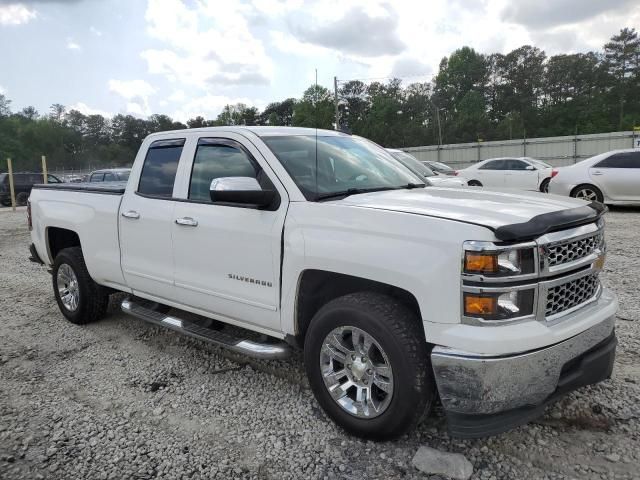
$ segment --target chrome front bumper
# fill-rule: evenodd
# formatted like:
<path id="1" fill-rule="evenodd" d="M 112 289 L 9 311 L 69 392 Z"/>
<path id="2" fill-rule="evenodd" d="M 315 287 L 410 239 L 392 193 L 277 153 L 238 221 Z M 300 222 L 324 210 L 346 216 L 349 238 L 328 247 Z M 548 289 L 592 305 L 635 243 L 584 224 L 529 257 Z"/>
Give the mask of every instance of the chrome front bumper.
<path id="1" fill-rule="evenodd" d="M 474 354 L 438 346 L 432 350 L 431 359 L 437 385 L 442 403 L 448 417 L 450 430 L 455 436 L 474 437 L 496 434 L 528 421 L 543 413 L 546 404 L 563 394 L 582 386 L 598 382 L 610 377 L 614 359 L 616 342 L 614 331 L 615 316 L 612 316 L 575 336 L 548 347 L 508 356 L 494 357 Z"/>

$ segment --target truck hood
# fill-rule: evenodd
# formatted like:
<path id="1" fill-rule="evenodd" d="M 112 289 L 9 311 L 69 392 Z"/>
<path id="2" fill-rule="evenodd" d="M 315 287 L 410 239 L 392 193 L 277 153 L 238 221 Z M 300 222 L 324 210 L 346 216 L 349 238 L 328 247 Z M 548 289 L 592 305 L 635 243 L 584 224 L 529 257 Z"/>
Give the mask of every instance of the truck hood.
<path id="1" fill-rule="evenodd" d="M 494 230 L 503 226 L 524 223 L 539 215 L 587 206 L 586 202 L 576 199 L 535 192 L 525 192 L 513 190 L 487 190 L 479 188 L 439 188 L 434 186 L 425 188 L 394 190 L 353 195 L 335 202 L 343 205 L 438 217 L 486 226 Z"/>

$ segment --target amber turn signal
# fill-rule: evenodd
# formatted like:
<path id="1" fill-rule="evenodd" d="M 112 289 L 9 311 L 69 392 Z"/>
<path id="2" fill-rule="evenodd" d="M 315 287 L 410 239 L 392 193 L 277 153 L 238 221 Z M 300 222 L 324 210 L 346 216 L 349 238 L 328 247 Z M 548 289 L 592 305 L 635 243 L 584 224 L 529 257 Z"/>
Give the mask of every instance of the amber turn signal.
<path id="1" fill-rule="evenodd" d="M 464 269 L 466 273 L 498 273 L 498 256 L 495 254 L 480 253 L 467 251 L 465 254 Z"/>
<path id="2" fill-rule="evenodd" d="M 497 313 L 497 298 L 493 297 L 465 294 L 464 299 L 464 305 L 465 315 L 469 316 L 486 315 L 493 315 Z"/>

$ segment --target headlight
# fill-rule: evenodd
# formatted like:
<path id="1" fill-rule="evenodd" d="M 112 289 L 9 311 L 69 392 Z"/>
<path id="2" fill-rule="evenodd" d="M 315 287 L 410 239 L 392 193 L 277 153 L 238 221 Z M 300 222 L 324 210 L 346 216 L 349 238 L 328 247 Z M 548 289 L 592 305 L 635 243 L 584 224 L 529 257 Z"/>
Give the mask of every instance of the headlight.
<path id="1" fill-rule="evenodd" d="M 463 274 L 495 277 L 525 275 L 536 273 L 535 264 L 535 246 L 530 244 L 525 244 L 514 246 L 500 246 L 490 242 L 469 241 L 464 243 L 464 251 Z"/>
<path id="2" fill-rule="evenodd" d="M 508 320 L 525 317 L 533 315 L 535 298 L 535 288 L 525 288 L 520 290 L 498 291 L 487 292 L 479 288 L 477 292 L 463 292 L 463 298 L 464 316 L 470 318 L 475 318 L 483 320 L 491 320 L 495 321 Z"/>

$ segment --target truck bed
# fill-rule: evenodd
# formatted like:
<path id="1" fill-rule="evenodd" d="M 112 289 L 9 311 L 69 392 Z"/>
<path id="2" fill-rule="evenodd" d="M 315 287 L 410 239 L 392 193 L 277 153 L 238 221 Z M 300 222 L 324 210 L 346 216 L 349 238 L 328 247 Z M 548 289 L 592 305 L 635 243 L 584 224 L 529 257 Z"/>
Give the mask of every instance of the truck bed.
<path id="1" fill-rule="evenodd" d="M 96 182 L 90 183 L 86 182 L 80 183 L 63 183 L 41 184 L 37 184 L 33 186 L 33 189 L 45 189 L 54 190 L 73 191 L 87 193 L 96 193 L 114 195 L 122 195 L 124 194 L 127 182 L 123 181 L 124 182 Z"/>

